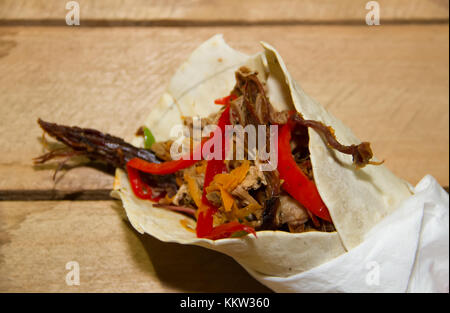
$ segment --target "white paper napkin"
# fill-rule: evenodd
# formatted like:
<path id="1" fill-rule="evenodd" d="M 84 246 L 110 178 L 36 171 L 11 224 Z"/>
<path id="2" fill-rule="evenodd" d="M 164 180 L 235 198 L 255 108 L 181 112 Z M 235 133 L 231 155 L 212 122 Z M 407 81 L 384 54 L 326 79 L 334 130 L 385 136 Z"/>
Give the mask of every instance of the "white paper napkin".
<path id="1" fill-rule="evenodd" d="M 277 277 L 267 276 L 246 268 L 253 277 L 276 292 L 449 292 L 449 196 L 431 175 L 426 175 L 415 188 L 415 194 L 403 202 L 401 206 L 372 229 L 367 235 L 363 243 L 339 257 L 308 271 L 288 277 Z"/>

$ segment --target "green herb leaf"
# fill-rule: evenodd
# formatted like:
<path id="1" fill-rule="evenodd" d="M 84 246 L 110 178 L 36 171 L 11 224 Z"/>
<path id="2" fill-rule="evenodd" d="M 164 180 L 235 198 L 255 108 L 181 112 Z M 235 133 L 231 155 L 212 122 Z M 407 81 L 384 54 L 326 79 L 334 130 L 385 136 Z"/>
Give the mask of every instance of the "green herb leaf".
<path id="1" fill-rule="evenodd" d="M 150 149 L 153 144 L 154 142 L 155 144 L 155 139 L 153 135 L 150 130 L 146 127 L 143 128 L 144 134 L 144 146 L 146 149 Z"/>

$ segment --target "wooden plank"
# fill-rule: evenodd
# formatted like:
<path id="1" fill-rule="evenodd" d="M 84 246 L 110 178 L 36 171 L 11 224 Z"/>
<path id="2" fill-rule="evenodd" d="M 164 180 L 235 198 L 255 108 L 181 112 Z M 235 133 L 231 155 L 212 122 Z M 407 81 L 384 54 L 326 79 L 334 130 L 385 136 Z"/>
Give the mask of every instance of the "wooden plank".
<path id="1" fill-rule="evenodd" d="M 161 242 L 148 235 L 141 235 L 135 231 L 126 219 L 125 214 L 118 202 L 110 201 L 96 201 L 76 202 L 66 201 L 34 202 L 4 202 L 0 203 L 0 292 L 268 292 L 269 290 L 250 277 L 244 269 L 229 257 L 210 250 L 198 247 Z M 66 281 L 66 262 L 77 261 L 80 268 L 80 286 L 67 286 Z"/>
<path id="2" fill-rule="evenodd" d="M 150 25 L 167 24 L 199 24 L 210 23 L 214 24 L 277 23 L 328 23 L 332 22 L 359 23 L 365 23 L 365 17 L 368 12 L 365 8 L 367 0 L 315 0 L 297 1 L 283 0 L 279 1 L 263 0 L 206 0 L 192 1 L 168 0 L 164 1 L 152 0 L 116 0 L 100 1 L 78 0 L 80 7 L 80 15 L 81 25 L 88 25 L 105 24 L 104 21 L 145 25 L 148 21 Z M 37 22 L 64 25 L 67 11 L 65 7 L 67 1 L 51 0 L 3 0 L 0 4 L 0 20 L 4 23 L 32 24 Z M 385 23 L 404 21 L 448 21 L 449 7 L 449 0 L 379 0 L 381 21 Z"/>
<path id="3" fill-rule="evenodd" d="M 260 50 L 257 40 L 264 40 L 277 47 L 293 75 L 309 94 L 350 126 L 361 139 L 371 141 L 375 152 L 398 175 L 415 185 L 426 173 L 435 176 L 442 185 L 449 185 L 449 114 L 448 25 L 409 25 L 405 26 L 358 27 L 354 26 L 317 26 L 182 28 L 92 28 L 0 27 L 0 115 L 2 119 L 0 126 L 0 190 L 86 190 L 111 188 L 113 178 L 97 170 L 81 167 L 66 171 L 54 184 L 52 177 L 55 166 L 33 168 L 31 158 L 44 152 L 40 140 L 41 133 L 35 121 L 38 117 L 71 125 L 97 128 L 129 140 L 162 93 L 173 72 L 197 46 L 215 33 L 223 33 L 232 46 L 247 53 L 254 53 Z"/>

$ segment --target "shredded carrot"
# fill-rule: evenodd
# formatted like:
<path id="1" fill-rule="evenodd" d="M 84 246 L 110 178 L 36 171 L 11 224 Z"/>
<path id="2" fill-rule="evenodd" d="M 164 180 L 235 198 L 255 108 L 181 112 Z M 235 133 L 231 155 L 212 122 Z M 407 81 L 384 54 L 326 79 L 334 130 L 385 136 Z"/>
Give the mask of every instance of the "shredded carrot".
<path id="1" fill-rule="evenodd" d="M 197 184 L 196 180 L 185 173 L 184 178 L 187 183 L 188 187 L 188 190 L 191 196 L 198 208 L 202 205 L 201 196 L 202 193 L 201 192 Z"/>
<path id="2" fill-rule="evenodd" d="M 210 185 L 206 189 L 207 193 L 214 191 L 219 191 L 220 193 L 223 205 L 223 210 L 228 213 L 228 215 L 234 216 L 234 213 L 237 209 L 236 202 L 231 193 L 245 178 L 248 172 L 250 167 L 250 163 L 248 160 L 244 160 L 240 166 L 234 169 L 229 173 L 224 173 L 215 175 Z"/>
<path id="3" fill-rule="evenodd" d="M 236 188 L 245 178 L 249 170 L 250 166 L 250 162 L 246 159 L 241 165 L 233 170 L 229 173 L 217 174 L 211 183 L 207 188 L 207 192 L 213 191 L 217 190 L 218 192 L 222 188 L 228 192 L 230 192 Z"/>
<path id="4" fill-rule="evenodd" d="M 234 198 L 230 195 L 231 194 L 224 189 L 225 188 L 220 187 L 220 190 L 222 199 L 224 206 L 224 208 L 226 212 L 230 212 L 232 207 L 234 203 Z"/>
<path id="5" fill-rule="evenodd" d="M 234 169 L 229 173 L 223 173 L 215 175 L 212 182 L 210 184 L 206 189 L 207 193 L 215 191 L 221 192 L 220 193 L 223 205 L 222 210 L 228 214 L 225 214 L 233 219 L 242 218 L 252 213 L 262 207 L 256 203 L 252 203 L 242 209 L 238 208 L 235 200 L 231 193 L 245 178 L 250 168 L 250 161 L 244 160 L 240 166 Z M 198 208 L 196 216 L 208 207 L 202 203 L 202 193 L 195 179 L 186 172 L 184 174 L 184 179 L 187 184 L 189 193 Z M 203 164 L 195 168 L 197 173 L 201 172 L 204 165 Z"/>

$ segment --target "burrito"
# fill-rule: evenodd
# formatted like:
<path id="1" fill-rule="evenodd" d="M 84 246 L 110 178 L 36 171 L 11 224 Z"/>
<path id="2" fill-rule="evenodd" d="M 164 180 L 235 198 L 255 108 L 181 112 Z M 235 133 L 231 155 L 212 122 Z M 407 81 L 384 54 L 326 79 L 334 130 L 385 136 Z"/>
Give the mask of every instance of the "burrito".
<path id="1" fill-rule="evenodd" d="M 284 277 L 305 271 L 335 258 L 360 244 L 369 230 L 412 194 L 410 185 L 390 172 L 373 154 L 369 143 L 358 140 L 349 128 L 306 94 L 291 76 L 278 52 L 267 43 L 262 42 L 263 52 L 248 56 L 229 47 L 221 35 L 216 35 L 198 47 L 176 72 L 158 103 L 152 106 L 150 114 L 142 126 L 138 127 L 135 137 L 131 143 L 93 129 L 66 126 L 37 120 L 44 131 L 66 145 L 66 149 L 51 151 L 35 159 L 35 163 L 43 163 L 54 158 L 81 155 L 108 163 L 116 168 L 112 195 L 121 200 L 129 221 L 138 232 L 149 234 L 162 241 L 197 245 L 227 254 L 246 267 L 265 275 Z"/>

